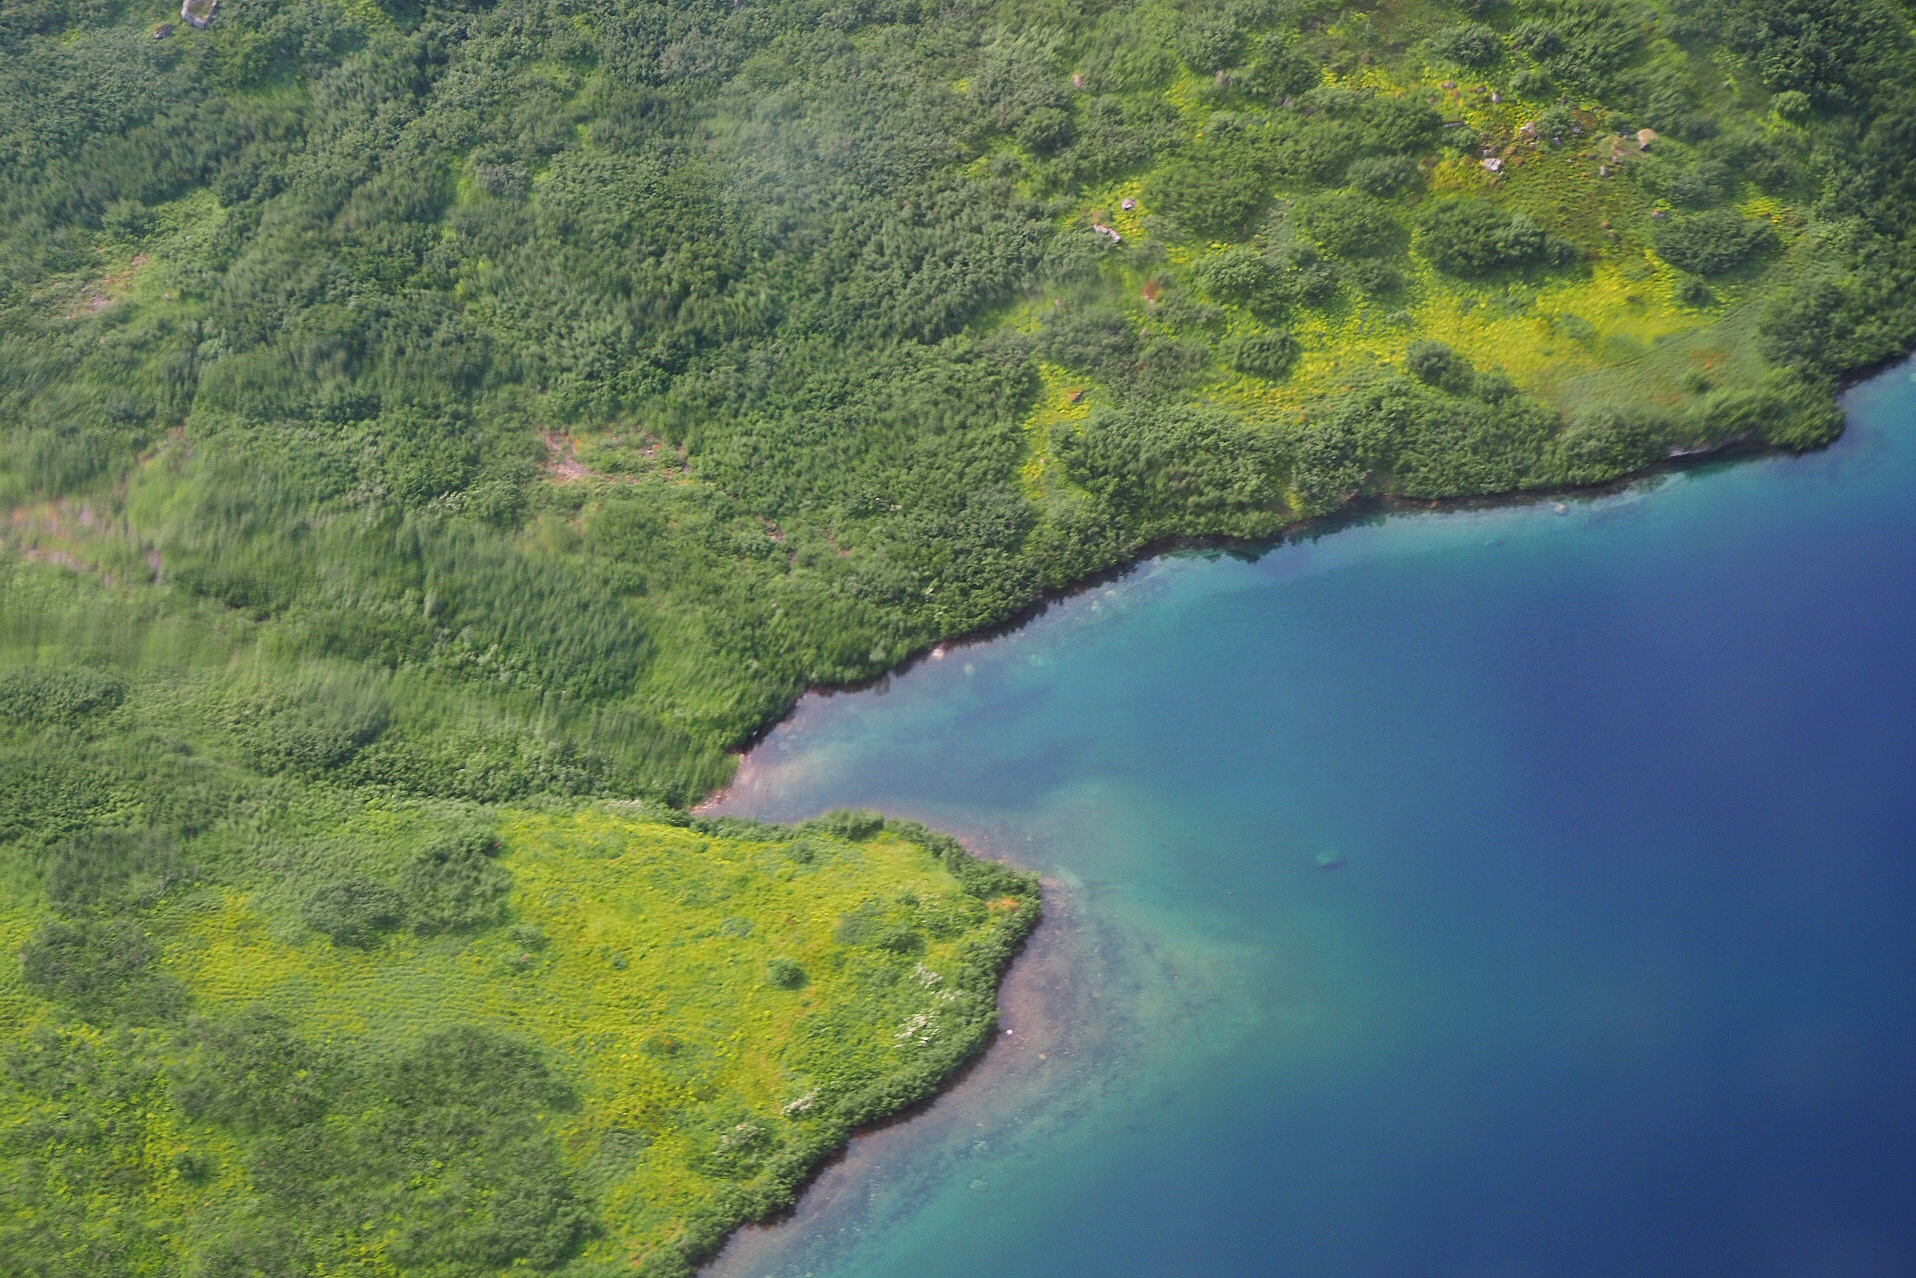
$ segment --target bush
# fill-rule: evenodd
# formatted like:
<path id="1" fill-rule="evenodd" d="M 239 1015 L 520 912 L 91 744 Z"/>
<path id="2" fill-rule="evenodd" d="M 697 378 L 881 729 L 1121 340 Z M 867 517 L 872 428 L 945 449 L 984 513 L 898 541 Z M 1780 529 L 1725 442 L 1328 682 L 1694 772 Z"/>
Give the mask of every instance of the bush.
<path id="1" fill-rule="evenodd" d="M 1776 232 L 1768 221 L 1745 217 L 1731 209 L 1716 209 L 1673 221 L 1657 230 L 1654 242 L 1658 255 L 1673 266 L 1700 275 L 1719 274 L 1744 264 L 1777 244 Z"/>
<path id="2" fill-rule="evenodd" d="M 1410 97 L 1373 94 L 1361 98 L 1357 116 L 1360 146 L 1365 151 L 1380 156 L 1403 156 L 1419 154 L 1432 148 L 1445 133 L 1443 116 L 1434 106 Z"/>
<path id="3" fill-rule="evenodd" d="M 884 830 L 886 822 L 882 813 L 867 809 L 837 809 L 805 822 L 798 828 L 818 831 L 851 842 L 859 842 L 872 838 Z"/>
<path id="4" fill-rule="evenodd" d="M 1248 247 L 1234 247 L 1211 254 L 1199 262 L 1195 273 L 1199 284 L 1216 299 L 1240 305 L 1259 317 L 1276 317 L 1293 304 L 1321 300 L 1336 290 L 1337 275 L 1308 244 L 1289 245 L 1282 254 L 1262 254 Z"/>
<path id="5" fill-rule="evenodd" d="M 1147 197 L 1151 208 L 1164 211 L 1189 230 L 1203 237 L 1232 238 L 1239 234 L 1267 202 L 1267 186 L 1256 165 L 1235 148 L 1218 146 L 1193 149 L 1157 169 L 1148 180 Z"/>
<path id="6" fill-rule="evenodd" d="M 1432 202 L 1418 218 L 1415 242 L 1417 249 L 1441 271 L 1466 277 L 1483 275 L 1498 269 L 1544 263 L 1561 264 L 1573 259 L 1575 251 L 1566 241 L 1546 233 L 1523 213 L 1508 212 L 1480 197 L 1456 197 Z"/>
<path id="7" fill-rule="evenodd" d="M 383 697 L 371 690 L 328 686 L 295 702 L 274 707 L 242 722 L 238 734 L 242 757 L 248 765 L 265 774 L 289 773 L 304 778 L 316 778 L 347 763 L 386 730 L 391 714 Z"/>
<path id="8" fill-rule="evenodd" d="M 1511 47 L 1524 56 L 1540 62 L 1558 55 L 1564 48 L 1564 35 L 1557 27 L 1546 21 L 1534 19 L 1522 23 L 1513 30 Z"/>
<path id="9" fill-rule="evenodd" d="M 1808 119 L 1813 111 L 1813 104 L 1809 95 L 1799 90 L 1789 89 L 1778 93 L 1773 97 L 1771 103 L 1772 109 L 1779 118 L 1795 123 L 1800 123 Z"/>
<path id="10" fill-rule="evenodd" d="M 28 987 L 41 996 L 65 1005 L 83 1018 L 99 1023 L 159 1024 L 174 1020 L 185 1007 L 186 992 L 176 979 L 155 969 L 156 950 L 137 925 L 129 921 L 88 920 L 74 923 L 51 921 L 40 925 L 21 949 L 21 974 Z"/>
<path id="11" fill-rule="evenodd" d="M 1713 442 L 1753 439 L 1796 451 L 1820 447 L 1834 440 L 1843 428 L 1843 416 L 1838 406 L 1826 390 L 1787 374 L 1774 375 L 1757 389 L 1726 389 L 1711 393 L 1696 410 L 1700 433 Z"/>
<path id="12" fill-rule="evenodd" d="M 1401 287 L 1406 282 L 1402 271 L 1388 261 L 1376 259 L 1345 262 L 1343 274 L 1352 287 L 1369 294 L 1378 295 L 1389 293 Z"/>
<path id="13" fill-rule="evenodd" d="M 1416 158 L 1406 155 L 1364 157 L 1352 162 L 1345 178 L 1349 185 L 1369 195 L 1381 198 L 1393 195 L 1413 184 L 1419 176 L 1420 170 Z"/>
<path id="14" fill-rule="evenodd" d="M 1408 372 L 1423 383 L 1461 392 L 1469 385 L 1473 371 L 1469 362 L 1446 344 L 1434 340 L 1420 339 L 1410 344 L 1406 352 L 1405 365 Z"/>
<path id="15" fill-rule="evenodd" d="M 1112 306 L 1069 306 L 1050 315 L 1038 332 L 1035 352 L 1040 358 L 1107 381 L 1122 381 L 1136 361 L 1137 337 L 1123 313 Z"/>
<path id="16" fill-rule="evenodd" d="M 1222 353 L 1227 363 L 1237 371 L 1273 381 L 1283 380 L 1289 374 L 1301 352 L 1295 336 L 1286 330 L 1265 329 L 1239 335 L 1228 340 L 1224 345 Z"/>
<path id="17" fill-rule="evenodd" d="M 405 899 L 388 885 L 361 875 L 344 874 L 324 882 L 308 894 L 302 906 L 302 919 L 309 926 L 326 935 L 337 944 L 361 947 L 374 945 L 383 933 L 399 925 L 406 915 Z"/>
<path id="18" fill-rule="evenodd" d="M 1727 164 L 1720 160 L 1706 158 L 1691 164 L 1641 169 L 1646 185 L 1676 205 L 1688 208 L 1705 208 L 1722 202 L 1734 189 L 1735 179 Z"/>
<path id="19" fill-rule="evenodd" d="M 1014 135 L 1020 144 L 1035 154 L 1052 155 L 1071 142 L 1075 125 L 1070 114 L 1061 108 L 1046 106 L 1034 109 L 1022 120 L 1014 131 Z"/>
<path id="20" fill-rule="evenodd" d="M 79 835 L 54 849 L 44 878 L 48 899 L 62 911 L 96 910 L 110 914 L 146 907 L 191 876 L 172 840 L 160 831 L 98 830 Z"/>
<path id="21" fill-rule="evenodd" d="M 922 935 L 909 927 L 896 926 L 883 930 L 872 943 L 878 948 L 897 955 L 909 957 L 923 954 L 927 946 Z"/>
<path id="22" fill-rule="evenodd" d="M 1715 301 L 1715 293 L 1704 280 L 1695 276 L 1686 276 L 1675 286 L 1674 293 L 1675 299 L 1684 305 L 1697 308 L 1707 307 Z"/>
<path id="23" fill-rule="evenodd" d="M 1539 114 L 1534 123 L 1537 138 L 1553 147 L 1560 147 L 1574 138 L 1578 129 L 1576 117 L 1570 108 L 1560 103 L 1550 107 Z"/>
<path id="24" fill-rule="evenodd" d="M 473 930 L 498 924 L 505 919 L 512 882 L 511 873 L 493 859 L 499 847 L 497 839 L 489 833 L 474 833 L 440 841 L 418 854 L 403 871 L 399 889 L 404 901 L 407 920 L 420 934 Z"/>
<path id="25" fill-rule="evenodd" d="M 833 932 L 833 938 L 839 945 L 860 946 L 874 943 L 883 933 L 883 911 L 875 902 L 868 902 L 841 918 Z"/>
<path id="26" fill-rule="evenodd" d="M 1186 529 L 1247 534 L 1269 522 L 1255 517 L 1282 505 L 1272 440 L 1222 410 L 1178 405 L 1135 405 L 1094 413 L 1080 436 L 1059 441 L 1058 453 L 1072 479 L 1134 518 L 1174 518 Z"/>
<path id="27" fill-rule="evenodd" d="M 1302 95 L 1320 83 L 1321 75 L 1320 66 L 1315 60 L 1296 50 L 1268 41 L 1260 54 L 1253 58 L 1238 80 L 1248 92 L 1274 103 Z"/>
<path id="28" fill-rule="evenodd" d="M 807 974 L 799 964 L 789 958 L 775 957 L 767 962 L 767 982 L 775 988 L 789 990 L 794 990 L 804 987 L 808 982 Z"/>
<path id="29" fill-rule="evenodd" d="M 249 1132 L 296 1126 L 316 1119 L 327 1108 L 327 1082 L 317 1052 L 296 1033 L 291 1023 L 263 1005 L 254 1003 L 227 1020 L 194 1020 L 187 1034 L 194 1050 L 169 1081 L 179 1108 L 191 1118 L 218 1121 Z"/>
<path id="30" fill-rule="evenodd" d="M 1504 47 L 1500 34 L 1493 28 L 1481 23 L 1468 23 L 1445 30 L 1430 38 L 1429 45 L 1433 53 L 1452 62 L 1471 67 L 1486 67 L 1502 58 Z"/>
<path id="31" fill-rule="evenodd" d="M 1604 483 L 1668 456 L 1668 445 L 1674 434 L 1672 421 L 1656 412 L 1634 407 L 1599 406 L 1579 412 L 1550 446 L 1540 469 L 1542 477 L 1552 484 L 1573 485 Z"/>
<path id="32" fill-rule="evenodd" d="M 0 718 L 33 725 L 70 722 L 117 707 L 123 702 L 127 687 L 121 679 L 109 674 L 85 669 L 55 669 L 27 668 L 0 677 Z"/>
<path id="33" fill-rule="evenodd" d="M 1306 233 L 1328 252 L 1345 257 L 1362 257 L 1380 253 L 1389 248 L 1400 233 L 1400 228 L 1386 207 L 1372 196 L 1354 191 L 1342 191 L 1312 197 L 1297 203 L 1293 216 Z"/>

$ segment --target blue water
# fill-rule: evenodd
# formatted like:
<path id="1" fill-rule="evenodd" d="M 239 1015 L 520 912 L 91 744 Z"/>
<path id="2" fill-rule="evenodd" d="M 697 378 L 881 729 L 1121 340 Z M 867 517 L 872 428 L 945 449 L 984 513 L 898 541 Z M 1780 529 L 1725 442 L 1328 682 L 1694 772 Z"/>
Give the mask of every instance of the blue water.
<path id="1" fill-rule="evenodd" d="M 935 1114 L 720 1271 L 844 1276 L 1273 1275 L 1283 1278 L 1916 1274 L 1916 384 L 1899 368 L 1850 395 L 1851 432 L 1829 452 L 1697 470 L 1596 500 L 1382 520 L 1257 557 L 1170 556 L 1054 608 L 1016 633 L 923 663 L 880 690 L 812 699 L 755 754 L 729 807 L 786 819 L 849 803 L 925 818 L 1047 874 L 1060 908 L 1052 965 L 1074 976 L 1054 1002 L 1074 1024 L 1040 1066 L 981 1072 Z"/>

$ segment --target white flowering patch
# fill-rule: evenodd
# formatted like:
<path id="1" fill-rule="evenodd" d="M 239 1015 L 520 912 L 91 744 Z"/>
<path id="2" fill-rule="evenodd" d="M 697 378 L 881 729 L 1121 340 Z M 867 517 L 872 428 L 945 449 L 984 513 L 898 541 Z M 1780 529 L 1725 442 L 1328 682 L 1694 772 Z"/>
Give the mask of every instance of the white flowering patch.
<path id="1" fill-rule="evenodd" d="M 765 1129 L 756 1123 L 748 1121 L 738 1124 L 720 1139 L 718 1146 L 720 1153 L 731 1153 L 753 1146 L 766 1134 Z"/>
<path id="2" fill-rule="evenodd" d="M 923 1045 L 934 1039 L 939 1032 L 934 1013 L 922 1012 L 915 1014 L 904 1022 L 903 1026 L 894 1036 L 900 1046 L 911 1044 Z"/>

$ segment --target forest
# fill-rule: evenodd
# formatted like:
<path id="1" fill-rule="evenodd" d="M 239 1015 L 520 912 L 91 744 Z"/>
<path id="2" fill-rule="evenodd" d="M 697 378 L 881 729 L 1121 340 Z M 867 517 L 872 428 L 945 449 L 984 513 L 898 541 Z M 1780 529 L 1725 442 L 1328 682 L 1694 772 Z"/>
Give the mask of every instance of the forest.
<path id="1" fill-rule="evenodd" d="M 1038 912 L 1037 884 L 922 828 L 843 814 L 800 829 L 741 825 L 690 814 L 805 689 L 863 682 L 1160 546 L 1309 535 L 1348 511 L 1603 485 L 1693 456 L 1827 444 L 1845 381 L 1916 346 L 1916 55 L 1908 10 L 1883 0 L 221 0 L 202 29 L 161 0 L 0 0 L 0 1203 L 0 1268 L 38 1276 L 686 1272 L 738 1223 L 776 1210 L 847 1131 L 924 1095 L 984 1040 L 997 976 Z"/>

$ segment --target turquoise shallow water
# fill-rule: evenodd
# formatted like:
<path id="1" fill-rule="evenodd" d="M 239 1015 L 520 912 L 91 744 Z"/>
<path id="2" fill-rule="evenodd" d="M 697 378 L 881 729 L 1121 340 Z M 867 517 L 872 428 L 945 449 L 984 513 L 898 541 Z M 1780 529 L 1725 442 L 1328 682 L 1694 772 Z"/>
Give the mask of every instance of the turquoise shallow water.
<path id="1" fill-rule="evenodd" d="M 754 753 L 725 807 L 786 819 L 838 805 L 874 806 L 941 824 L 1052 879 L 1056 920 L 1011 987 L 1010 1036 L 931 1114 L 861 1142 L 788 1223 L 746 1236 L 717 1266 L 720 1275 L 1272 1275 L 1311 1278 L 1700 1275 L 1910 1275 L 1916 1267 L 1916 384 L 1899 368 L 1851 394 L 1852 431 L 1830 452 L 1695 470 L 1597 500 L 1383 520 L 1259 556 L 1170 556 L 1059 605 L 1015 633 L 925 662 L 877 690 L 810 699 Z"/>

